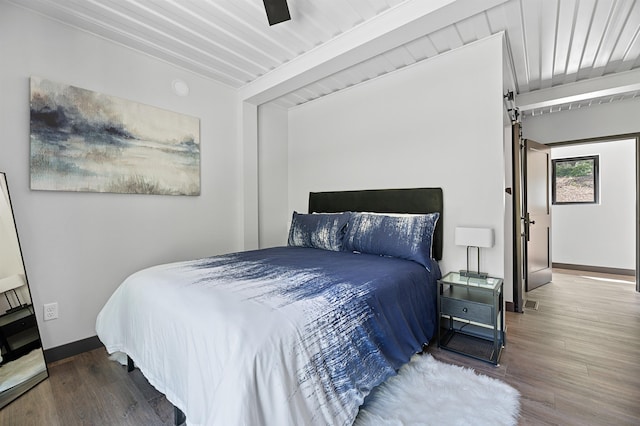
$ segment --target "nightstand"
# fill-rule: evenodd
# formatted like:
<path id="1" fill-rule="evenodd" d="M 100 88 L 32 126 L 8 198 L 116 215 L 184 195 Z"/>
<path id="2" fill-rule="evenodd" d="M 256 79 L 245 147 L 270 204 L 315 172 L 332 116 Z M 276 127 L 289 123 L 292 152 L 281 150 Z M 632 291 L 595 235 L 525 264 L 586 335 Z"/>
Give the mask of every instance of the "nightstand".
<path id="1" fill-rule="evenodd" d="M 32 305 L 26 305 L 0 316 L 0 348 L 2 355 L 2 364 L 11 361 L 41 346 L 40 339 L 35 316 Z"/>
<path id="2" fill-rule="evenodd" d="M 438 344 L 441 348 L 473 357 L 497 365 L 503 348 L 505 344 L 503 299 L 503 279 L 490 277 L 484 279 L 461 276 L 459 272 L 451 272 L 438 281 Z"/>

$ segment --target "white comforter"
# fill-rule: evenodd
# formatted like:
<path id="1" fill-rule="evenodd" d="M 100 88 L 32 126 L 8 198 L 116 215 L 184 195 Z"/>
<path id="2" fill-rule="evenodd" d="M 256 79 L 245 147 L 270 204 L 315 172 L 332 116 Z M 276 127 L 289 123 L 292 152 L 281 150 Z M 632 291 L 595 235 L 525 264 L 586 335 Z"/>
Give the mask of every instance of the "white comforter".
<path id="1" fill-rule="evenodd" d="M 386 360 L 368 340 L 356 345 L 356 340 L 367 340 L 372 332 L 362 328 L 376 314 L 367 306 L 353 305 L 352 301 L 365 297 L 369 290 L 367 286 L 332 282 L 333 278 L 314 268 L 267 267 L 259 260 L 238 259 L 230 255 L 196 261 L 157 266 L 131 275 L 115 292 L 98 316 L 96 327 L 98 335 L 110 353 L 118 351 L 128 354 L 153 386 L 166 395 L 167 399 L 184 412 L 190 425 L 351 425 L 368 390 L 396 372 L 393 363 Z M 328 289 L 302 297 L 298 294 L 302 285 Z M 361 371 L 353 375 L 354 364 Z"/>

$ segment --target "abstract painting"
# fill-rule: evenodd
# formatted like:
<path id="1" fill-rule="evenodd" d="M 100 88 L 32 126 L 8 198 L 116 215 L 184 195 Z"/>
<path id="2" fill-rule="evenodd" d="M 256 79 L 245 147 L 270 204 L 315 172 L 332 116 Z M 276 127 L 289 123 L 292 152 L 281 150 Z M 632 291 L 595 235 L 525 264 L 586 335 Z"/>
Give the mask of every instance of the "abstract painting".
<path id="1" fill-rule="evenodd" d="M 200 144 L 199 119 L 155 107 L 36 77 L 31 77 L 30 118 L 30 160 L 31 190 L 42 190 L 178 195 L 200 195 Z"/>

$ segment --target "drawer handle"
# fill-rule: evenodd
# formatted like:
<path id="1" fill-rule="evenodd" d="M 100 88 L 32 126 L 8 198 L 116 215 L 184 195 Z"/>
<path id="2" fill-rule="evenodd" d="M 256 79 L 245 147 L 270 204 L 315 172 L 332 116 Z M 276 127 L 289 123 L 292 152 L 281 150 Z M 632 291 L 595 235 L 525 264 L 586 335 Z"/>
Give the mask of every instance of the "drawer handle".
<path id="1" fill-rule="evenodd" d="M 467 311 L 469 310 L 465 307 L 461 310 L 465 313 L 469 312 Z"/>

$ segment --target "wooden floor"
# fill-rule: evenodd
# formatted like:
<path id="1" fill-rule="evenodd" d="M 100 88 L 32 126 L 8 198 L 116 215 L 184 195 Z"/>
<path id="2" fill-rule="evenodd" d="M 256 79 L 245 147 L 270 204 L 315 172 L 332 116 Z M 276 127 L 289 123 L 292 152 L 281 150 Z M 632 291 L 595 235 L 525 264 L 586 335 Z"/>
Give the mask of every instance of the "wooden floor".
<path id="1" fill-rule="evenodd" d="M 49 426 L 100 425 L 163 426 L 173 425 L 173 408 L 166 398 L 152 387 L 137 369 L 128 374 L 126 368 L 109 359 L 105 350 L 101 348 L 72 357 L 49 365 L 50 377 L 29 392 L 0 411 L 0 425 L 15 426 Z"/>
<path id="2" fill-rule="evenodd" d="M 436 348 L 429 350 L 437 359 L 473 368 L 481 373 L 498 378 L 514 386 L 521 394 L 521 425 L 640 425 L 640 294 L 636 293 L 632 277 L 608 276 L 600 274 L 555 270 L 553 282 L 530 292 L 527 297 L 538 302 L 538 310 L 526 309 L 524 314 L 507 313 L 507 344 L 498 367 Z M 50 377 L 31 391 L 0 411 L 0 425 L 65 425 L 173 425 L 173 408 L 161 394 L 154 390 L 137 370 L 128 374 L 125 368 L 108 359 L 104 350 L 98 349 L 49 365 Z"/>
<path id="3" fill-rule="evenodd" d="M 554 270 L 552 282 L 527 293 L 527 300 L 538 302 L 538 310 L 526 309 L 522 315 L 507 311 L 507 343 L 498 368 L 439 349 L 431 349 L 431 353 L 440 360 L 474 368 L 478 372 L 503 380 L 521 392 L 521 414 L 520 425 L 640 425 L 640 293 L 635 292 L 634 277 L 561 270 Z"/>

